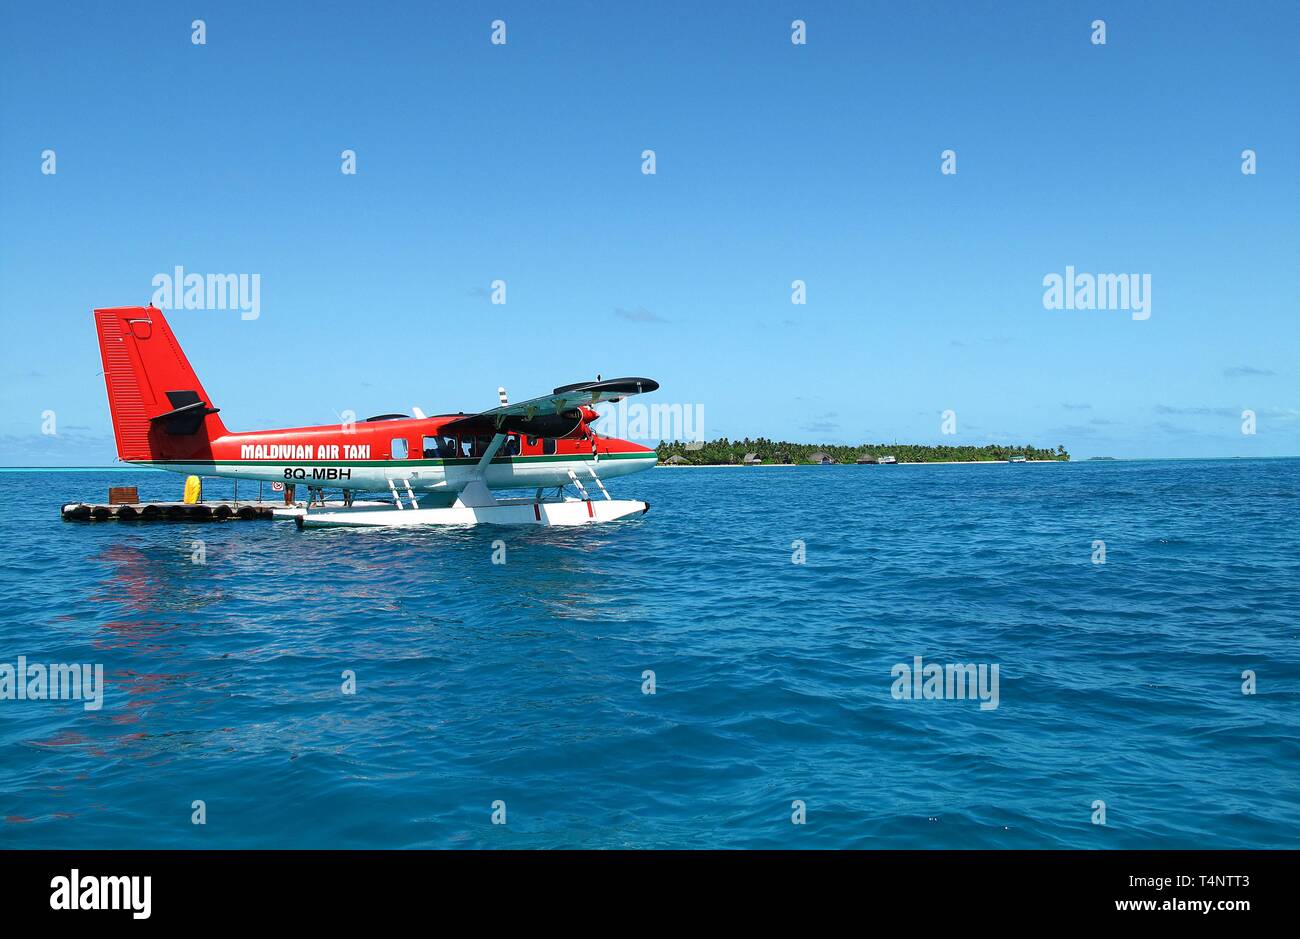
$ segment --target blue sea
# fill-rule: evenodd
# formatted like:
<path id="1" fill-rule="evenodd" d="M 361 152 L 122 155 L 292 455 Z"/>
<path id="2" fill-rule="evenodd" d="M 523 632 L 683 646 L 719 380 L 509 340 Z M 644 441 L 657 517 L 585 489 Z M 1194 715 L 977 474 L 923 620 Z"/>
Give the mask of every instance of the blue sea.
<path id="1" fill-rule="evenodd" d="M 145 498 L 180 498 L 182 477 L 139 472 L 0 472 L 0 663 L 102 663 L 106 688 L 99 711 L 74 701 L 0 700 L 0 846 L 38 848 L 388 848 L 1297 848 L 1300 842 L 1300 459 L 1053 464 L 659 469 L 612 483 L 613 494 L 651 501 L 647 516 L 584 529 L 346 530 L 299 532 L 291 523 L 63 523 L 61 502 L 105 499 L 108 485 L 136 484 Z M 896 673 L 920 657 L 923 663 L 998 665 L 998 699 L 897 697 Z"/>

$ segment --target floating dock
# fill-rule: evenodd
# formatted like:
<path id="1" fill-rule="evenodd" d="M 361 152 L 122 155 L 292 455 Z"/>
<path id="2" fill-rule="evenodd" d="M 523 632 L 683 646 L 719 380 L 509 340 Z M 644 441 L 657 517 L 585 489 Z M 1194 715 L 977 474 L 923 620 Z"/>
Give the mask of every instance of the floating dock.
<path id="1" fill-rule="evenodd" d="M 273 519 L 273 510 L 286 508 L 282 502 L 217 501 L 192 503 L 178 502 L 101 503 L 70 503 L 62 505 L 61 514 L 64 521 L 213 521 Z"/>

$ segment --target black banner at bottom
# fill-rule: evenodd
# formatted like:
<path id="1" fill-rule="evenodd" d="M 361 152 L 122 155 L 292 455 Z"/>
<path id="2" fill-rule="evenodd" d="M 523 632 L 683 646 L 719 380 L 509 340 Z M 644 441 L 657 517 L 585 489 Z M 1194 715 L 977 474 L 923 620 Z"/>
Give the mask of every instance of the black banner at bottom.
<path id="1" fill-rule="evenodd" d="M 420 917 L 455 911 L 491 920 L 549 918 L 563 905 L 566 922 L 618 923 L 608 917 L 662 916 L 681 906 L 736 923 L 799 910 L 846 911 L 858 917 L 910 911 L 936 923 L 1026 912 L 1066 921 L 1083 916 L 1198 918 L 1228 926 L 1241 914 L 1285 912 L 1296 860 L 1294 852 L 986 852 L 605 852 L 11 851 L 0 853 L 0 892 L 8 920 L 33 918 L 82 926 L 95 924 L 234 925 L 274 922 L 332 927 L 406 913 Z"/>

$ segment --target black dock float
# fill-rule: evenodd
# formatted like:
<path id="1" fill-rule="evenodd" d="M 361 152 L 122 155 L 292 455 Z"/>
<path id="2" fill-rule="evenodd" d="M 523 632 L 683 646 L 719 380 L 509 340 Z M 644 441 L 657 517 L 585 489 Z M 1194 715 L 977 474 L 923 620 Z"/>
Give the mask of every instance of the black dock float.
<path id="1" fill-rule="evenodd" d="M 220 501 L 194 503 L 172 502 L 152 502 L 117 504 L 71 503 L 62 506 L 61 514 L 64 521 L 104 521 L 108 520 L 135 521 L 215 521 L 269 519 L 274 518 L 272 509 L 285 507 L 281 503 Z"/>

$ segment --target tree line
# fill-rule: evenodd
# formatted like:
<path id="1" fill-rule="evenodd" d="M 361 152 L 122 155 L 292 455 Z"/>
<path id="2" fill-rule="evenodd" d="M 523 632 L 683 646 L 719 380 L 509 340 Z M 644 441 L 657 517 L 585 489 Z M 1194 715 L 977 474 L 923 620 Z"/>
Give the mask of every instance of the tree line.
<path id="1" fill-rule="evenodd" d="M 680 457 L 690 464 L 709 465 L 741 464 L 747 454 L 755 454 L 764 463 L 809 463 L 813 454 L 826 453 L 838 463 L 855 463 L 862 456 L 884 457 L 892 456 L 900 463 L 950 462 L 955 461 L 1003 461 L 1022 456 L 1029 460 L 1049 460 L 1068 461 L 1070 457 L 1064 446 L 1043 449 L 1028 445 L 935 445 L 867 443 L 853 446 L 822 444 L 806 444 L 757 438 L 732 441 L 725 437 L 700 444 L 681 441 L 661 441 L 656 449 L 660 463 L 666 462 L 673 457 Z"/>

